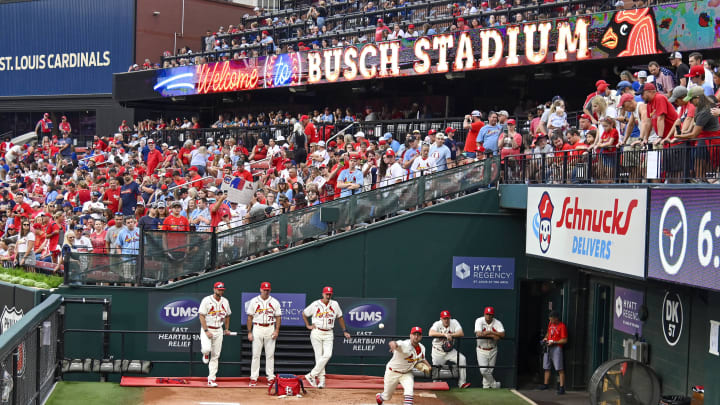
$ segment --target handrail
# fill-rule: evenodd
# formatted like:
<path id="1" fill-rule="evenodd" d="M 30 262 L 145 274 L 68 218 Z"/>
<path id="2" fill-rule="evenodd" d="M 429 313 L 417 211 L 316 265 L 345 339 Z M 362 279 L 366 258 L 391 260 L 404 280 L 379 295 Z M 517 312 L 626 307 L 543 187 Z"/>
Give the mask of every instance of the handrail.
<path id="1" fill-rule="evenodd" d="M 58 309 L 63 302 L 63 295 L 56 294 L 52 294 L 44 301 L 30 310 L 21 318 L 8 330 L 0 335 L 0 359 L 4 359 L 22 343 L 27 334 L 32 328 L 37 326 L 51 314 Z"/>

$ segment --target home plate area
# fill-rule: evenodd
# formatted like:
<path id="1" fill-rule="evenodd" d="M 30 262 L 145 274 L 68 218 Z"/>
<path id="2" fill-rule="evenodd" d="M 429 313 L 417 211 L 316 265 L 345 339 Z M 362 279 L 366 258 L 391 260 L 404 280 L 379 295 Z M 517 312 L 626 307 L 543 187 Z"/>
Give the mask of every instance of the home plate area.
<path id="1" fill-rule="evenodd" d="M 143 403 L 158 405 L 231 405 L 264 404 L 273 401 L 284 401 L 293 403 L 320 404 L 344 404 L 353 405 L 376 404 L 375 395 L 383 390 L 383 377 L 364 376 L 326 375 L 326 389 L 318 389 L 306 386 L 307 393 L 299 397 L 269 396 L 265 378 L 259 378 L 257 387 L 249 388 L 249 378 L 217 378 L 218 388 L 210 388 L 206 387 L 206 379 L 197 377 L 185 378 L 180 377 L 158 378 L 123 377 L 121 386 L 146 386 Z M 446 383 L 415 383 L 414 403 L 424 405 L 444 405 L 434 391 L 445 391 L 449 389 Z M 399 385 L 393 398 L 385 403 L 390 405 L 403 404 L 403 389 Z"/>

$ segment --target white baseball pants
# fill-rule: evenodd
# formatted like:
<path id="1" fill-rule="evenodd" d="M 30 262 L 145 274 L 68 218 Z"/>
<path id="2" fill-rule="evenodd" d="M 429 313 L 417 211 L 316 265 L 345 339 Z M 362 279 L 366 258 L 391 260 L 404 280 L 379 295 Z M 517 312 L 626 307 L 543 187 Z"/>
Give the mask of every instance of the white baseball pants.
<path id="1" fill-rule="evenodd" d="M 265 326 L 254 325 L 252 331 L 253 336 L 252 347 L 252 352 L 251 371 L 250 378 L 253 380 L 257 380 L 259 376 L 260 366 L 260 359 L 263 347 L 265 351 L 265 361 L 266 359 L 265 369 L 268 379 L 275 379 L 274 368 L 274 355 L 276 340 L 271 337 L 275 329 L 275 325 Z"/>
<path id="2" fill-rule="evenodd" d="M 218 370 L 218 360 L 221 352 L 223 337 L 223 328 L 211 329 L 210 327 L 208 330 L 212 335 L 212 339 L 207 337 L 205 332 L 201 331 L 200 335 L 201 347 L 201 351 L 203 355 L 210 354 L 209 364 L 208 365 L 209 370 L 208 381 L 214 381 Z"/>
<path id="3" fill-rule="evenodd" d="M 451 350 L 453 351 L 447 352 L 435 350 L 432 351 L 432 361 L 433 365 L 441 366 L 445 364 L 449 361 L 453 362 L 457 362 L 458 366 L 459 373 L 458 386 L 460 387 L 466 383 L 466 358 L 461 352 L 458 358 L 458 353 L 456 349 Z"/>
<path id="4" fill-rule="evenodd" d="M 496 347 L 490 350 L 485 350 L 480 347 L 476 348 L 477 354 L 478 365 L 482 367 L 483 366 L 490 366 L 487 368 L 481 368 L 480 371 L 483 376 L 483 388 L 491 388 L 494 386 L 495 380 L 493 376 L 493 367 L 496 363 L 497 353 L 497 349 Z"/>
<path id="5" fill-rule="evenodd" d="M 328 331 L 322 331 L 316 328 L 311 331 L 310 336 L 312 346 L 314 351 L 316 364 L 314 368 L 309 373 L 311 377 L 318 377 L 321 379 L 325 379 L 325 367 L 332 355 L 334 336 L 332 329 Z"/>
<path id="6" fill-rule="evenodd" d="M 403 373 L 399 373 L 386 368 L 384 376 L 384 389 L 382 396 L 383 401 L 389 401 L 392 397 L 396 389 L 398 384 L 402 385 L 404 392 L 404 404 L 412 403 L 414 392 L 414 376 L 411 371 Z"/>

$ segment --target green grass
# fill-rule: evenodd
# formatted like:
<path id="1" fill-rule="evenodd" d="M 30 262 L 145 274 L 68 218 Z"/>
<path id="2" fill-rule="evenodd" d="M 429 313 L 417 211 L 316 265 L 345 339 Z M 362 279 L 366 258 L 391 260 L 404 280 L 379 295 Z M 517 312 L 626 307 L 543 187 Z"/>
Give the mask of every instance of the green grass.
<path id="1" fill-rule="evenodd" d="M 22 280 L 29 280 L 35 282 L 45 283 L 50 288 L 55 288 L 59 286 L 63 283 L 63 278 L 58 276 L 42 274 L 43 273 L 30 273 L 20 269 L 0 268 L 0 281 L 2 281 L 14 284 L 24 285 L 29 283 L 22 284 Z M 27 285 L 32 287 L 36 285 Z"/>
<path id="2" fill-rule="evenodd" d="M 46 405 L 66 405 L 89 404 L 116 405 L 139 405 L 143 403 L 143 394 L 144 388 L 138 387 L 122 387 L 118 384 L 114 383 L 88 382 L 74 382 L 60 381 L 56 386 Z"/>
<path id="3" fill-rule="evenodd" d="M 449 405 L 529 405 L 526 401 L 513 393 L 508 389 L 489 389 L 473 388 L 465 389 L 453 388 L 449 391 L 437 392 L 439 398 Z"/>

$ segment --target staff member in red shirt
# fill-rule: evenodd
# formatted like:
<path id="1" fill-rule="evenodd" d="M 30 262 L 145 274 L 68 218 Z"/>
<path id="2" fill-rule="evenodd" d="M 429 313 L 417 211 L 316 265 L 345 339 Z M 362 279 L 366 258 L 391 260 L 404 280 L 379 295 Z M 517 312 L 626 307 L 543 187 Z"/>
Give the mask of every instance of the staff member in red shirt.
<path id="1" fill-rule="evenodd" d="M 560 314 L 556 311 L 551 311 L 549 317 L 549 323 L 546 335 L 542 342 L 547 345 L 543 358 L 544 378 L 544 383 L 538 388 L 542 390 L 548 389 L 552 366 L 558 371 L 559 377 L 559 387 L 557 391 L 559 395 L 565 394 L 565 379 L 563 353 L 563 346 L 567 343 L 568 339 L 567 330 L 565 324 L 560 321 Z"/>
<path id="2" fill-rule="evenodd" d="M 59 129 L 62 133 L 66 133 L 70 134 L 71 132 L 71 126 L 69 122 L 67 121 L 67 117 L 62 115 L 61 119 L 61 123 L 59 125 Z"/>
<path id="3" fill-rule="evenodd" d="M 479 110 L 474 110 L 470 115 L 466 115 L 463 124 L 463 129 L 468 130 L 464 147 L 464 155 L 468 158 L 474 159 L 477 155 L 477 153 L 481 153 L 485 150 L 477 150 L 477 143 L 475 142 L 480 130 L 484 125 L 484 124 L 481 118 L 481 114 Z"/>
<path id="4" fill-rule="evenodd" d="M 646 83 L 643 88 L 643 92 L 642 97 L 647 105 L 647 113 L 651 120 L 653 128 L 660 138 L 666 138 L 678 117 L 675 107 L 671 104 L 665 96 L 657 93 L 655 85 L 651 83 Z"/>

